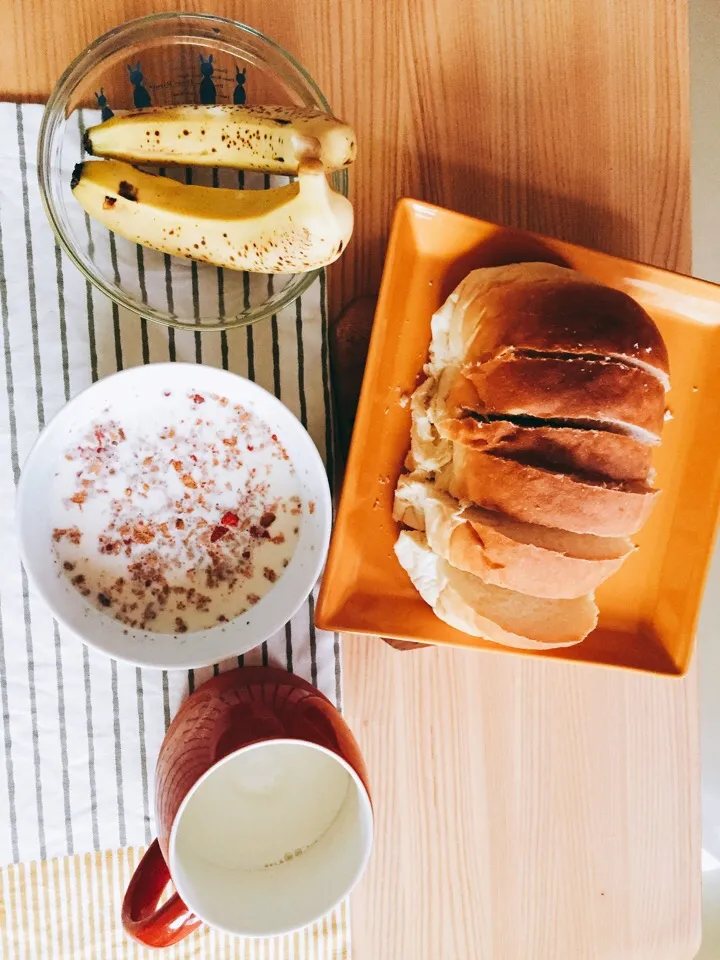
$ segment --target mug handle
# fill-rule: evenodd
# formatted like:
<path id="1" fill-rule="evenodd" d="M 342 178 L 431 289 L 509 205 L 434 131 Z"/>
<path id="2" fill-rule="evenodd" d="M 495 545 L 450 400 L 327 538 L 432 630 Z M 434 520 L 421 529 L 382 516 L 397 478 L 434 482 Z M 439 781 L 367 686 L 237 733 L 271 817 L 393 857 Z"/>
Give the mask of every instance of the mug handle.
<path id="1" fill-rule="evenodd" d="M 171 876 L 156 838 L 144 855 L 137 867 L 125 893 L 122 909 L 122 921 L 124 929 L 129 935 L 142 944 L 153 947 L 167 947 L 186 937 L 202 923 L 187 907 L 176 892 L 158 909 L 157 904 Z"/>

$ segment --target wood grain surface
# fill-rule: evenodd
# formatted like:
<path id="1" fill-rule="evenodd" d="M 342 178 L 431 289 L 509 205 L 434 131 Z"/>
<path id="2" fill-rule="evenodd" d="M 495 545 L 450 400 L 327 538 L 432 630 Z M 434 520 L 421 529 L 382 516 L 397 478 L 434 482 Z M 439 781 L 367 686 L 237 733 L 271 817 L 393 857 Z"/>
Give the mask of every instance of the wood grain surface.
<path id="1" fill-rule="evenodd" d="M 373 781 L 378 821 L 377 846 L 369 873 L 352 901 L 353 954 L 359 960 L 673 960 L 693 957 L 700 937 L 699 789 L 696 673 L 680 681 L 438 648 L 402 653 L 366 638 L 348 638 L 345 645 L 345 708 L 364 749 Z M 356 124 L 361 153 L 351 179 L 358 226 L 353 244 L 330 278 L 334 306 L 377 290 L 391 211 L 398 196 L 408 195 L 671 268 L 689 269 L 689 170 L 687 12 L 685 0 L 483 0 L 452 4 L 436 0 L 259 0 L 183 3 L 176 0 L 6 0 L 0 7 L 3 95 L 10 98 L 43 99 L 70 58 L 103 29 L 152 10 L 185 8 L 236 16 L 274 36 L 311 71 L 337 112 Z"/>

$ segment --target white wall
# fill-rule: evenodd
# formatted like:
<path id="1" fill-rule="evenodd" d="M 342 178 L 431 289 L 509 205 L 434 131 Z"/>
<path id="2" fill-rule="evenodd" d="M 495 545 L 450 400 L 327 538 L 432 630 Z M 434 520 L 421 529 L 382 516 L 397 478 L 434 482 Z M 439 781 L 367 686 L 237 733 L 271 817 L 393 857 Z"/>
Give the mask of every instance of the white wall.
<path id="1" fill-rule="evenodd" d="M 689 0 L 690 16 L 691 155 L 692 271 L 695 276 L 720 283 L 720 0 Z M 720 956 L 720 545 L 716 551 L 706 591 L 698 634 L 698 650 L 700 675 L 703 825 L 703 945 L 697 960 L 719 960 Z"/>
<path id="2" fill-rule="evenodd" d="M 691 132 L 692 152 L 691 163 L 693 275 L 720 283 L 720 0 L 689 0 L 690 14 L 690 42 Z"/>

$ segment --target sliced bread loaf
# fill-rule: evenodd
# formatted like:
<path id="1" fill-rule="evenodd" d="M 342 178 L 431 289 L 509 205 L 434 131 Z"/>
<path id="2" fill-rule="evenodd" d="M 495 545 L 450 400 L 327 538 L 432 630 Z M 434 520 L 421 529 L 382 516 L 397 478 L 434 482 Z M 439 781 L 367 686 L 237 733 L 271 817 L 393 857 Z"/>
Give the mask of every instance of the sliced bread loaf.
<path id="1" fill-rule="evenodd" d="M 395 545 L 396 556 L 425 602 L 429 604 L 439 618 L 460 631 L 511 647 L 539 650 L 574 645 L 586 637 L 597 624 L 597 608 L 591 596 L 565 600 L 552 600 L 533 597 L 487 583 L 472 574 L 455 568 L 432 551 L 423 533 L 402 531 Z"/>
<path id="2" fill-rule="evenodd" d="M 394 501 L 394 518 L 419 531 L 424 531 L 430 548 L 453 566 L 471 573 L 492 584 L 534 596 L 552 598 L 573 598 L 588 594 L 618 569 L 634 547 L 628 539 L 582 535 L 514 520 L 507 516 L 477 507 L 463 506 L 450 496 L 438 490 L 432 482 L 407 475 L 400 478 Z"/>

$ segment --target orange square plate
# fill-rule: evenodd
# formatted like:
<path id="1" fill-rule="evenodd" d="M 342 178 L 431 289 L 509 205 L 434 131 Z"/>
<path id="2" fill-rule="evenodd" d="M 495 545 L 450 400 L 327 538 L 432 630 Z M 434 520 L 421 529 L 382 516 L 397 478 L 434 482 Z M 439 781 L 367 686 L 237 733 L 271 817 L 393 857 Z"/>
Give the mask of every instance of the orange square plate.
<path id="1" fill-rule="evenodd" d="M 525 656 L 538 656 L 630 668 L 670 675 L 683 675 L 691 658 L 698 611 L 711 554 L 720 503 L 720 287 L 708 283 L 525 232 L 505 228 L 419 202 L 401 200 L 395 214 L 342 495 L 316 616 L 317 625 L 327 629 L 470 647 Z M 669 349 L 672 388 L 667 398 L 672 415 L 653 461 L 662 493 L 643 531 L 635 538 L 639 548 L 596 593 L 601 615 L 596 630 L 578 646 L 538 653 L 501 647 L 446 626 L 419 597 L 392 552 L 399 527 L 391 517 L 394 488 L 409 446 L 410 410 L 405 400 L 418 383 L 430 343 L 430 317 L 464 276 L 473 268 L 540 259 L 567 265 L 635 297 L 656 320 Z"/>

